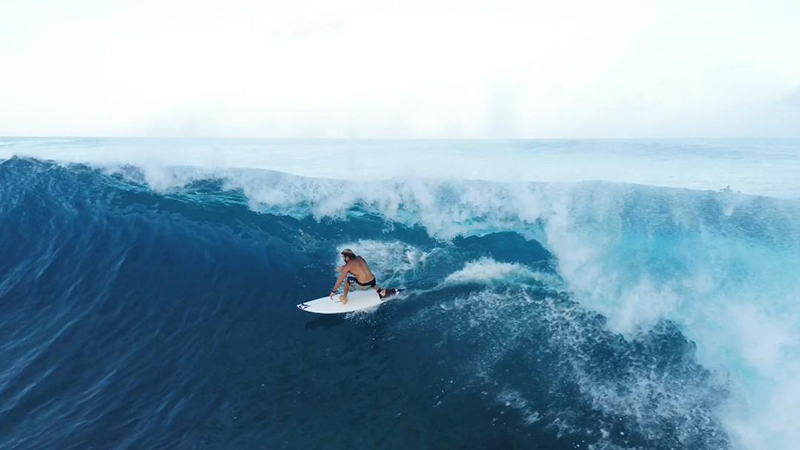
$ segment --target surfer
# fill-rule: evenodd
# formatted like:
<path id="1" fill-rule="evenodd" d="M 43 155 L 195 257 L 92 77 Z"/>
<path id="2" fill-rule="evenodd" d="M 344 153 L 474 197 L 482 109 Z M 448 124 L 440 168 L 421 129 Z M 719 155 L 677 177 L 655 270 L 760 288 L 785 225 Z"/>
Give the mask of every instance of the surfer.
<path id="1" fill-rule="evenodd" d="M 368 265 L 364 258 L 356 255 L 351 249 L 346 249 L 341 252 L 345 264 L 339 268 L 340 275 L 331 292 L 330 297 L 333 298 L 342 283 L 344 282 L 344 291 L 340 298 L 342 304 L 346 304 L 348 294 L 350 289 L 363 291 L 371 289 L 375 289 L 378 293 L 381 299 L 385 297 L 387 293 L 385 289 L 380 289 L 377 285 L 375 277 L 370 270 Z"/>

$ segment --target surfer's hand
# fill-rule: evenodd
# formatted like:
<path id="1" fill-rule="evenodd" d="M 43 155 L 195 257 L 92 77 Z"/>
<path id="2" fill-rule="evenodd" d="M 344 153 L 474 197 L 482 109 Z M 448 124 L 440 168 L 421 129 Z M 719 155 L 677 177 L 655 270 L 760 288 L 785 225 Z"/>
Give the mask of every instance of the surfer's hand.
<path id="1" fill-rule="evenodd" d="M 329 296 L 332 301 L 333 299 L 333 298 L 336 293 L 335 291 L 331 291 L 330 296 Z"/>

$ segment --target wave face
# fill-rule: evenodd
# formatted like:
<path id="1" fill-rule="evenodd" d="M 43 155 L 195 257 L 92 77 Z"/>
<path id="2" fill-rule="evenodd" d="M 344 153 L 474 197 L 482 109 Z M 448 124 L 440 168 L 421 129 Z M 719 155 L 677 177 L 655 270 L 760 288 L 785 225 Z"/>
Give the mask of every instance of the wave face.
<path id="1" fill-rule="evenodd" d="M 610 183 L 506 183 L 411 179 L 344 182 L 258 170 L 160 168 L 154 171 L 127 165 L 101 169 L 13 157 L 0 164 L 0 361 L 0 448 L 355 448 L 752 449 L 782 448 L 800 438 L 800 335 L 800 206 L 793 200 Z M 325 294 L 333 283 L 339 249 L 351 247 L 368 260 L 382 286 L 408 286 L 408 293 L 374 311 L 342 317 L 311 316 L 293 305 Z"/>

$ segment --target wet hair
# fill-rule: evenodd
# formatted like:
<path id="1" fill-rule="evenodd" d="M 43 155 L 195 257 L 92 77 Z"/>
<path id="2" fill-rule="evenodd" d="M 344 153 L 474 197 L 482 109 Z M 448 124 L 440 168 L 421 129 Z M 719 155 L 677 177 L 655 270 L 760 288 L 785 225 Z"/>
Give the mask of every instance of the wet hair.
<path id="1" fill-rule="evenodd" d="M 345 249 L 340 253 L 344 256 L 346 256 L 351 259 L 355 259 L 357 256 L 352 250 L 348 249 Z"/>

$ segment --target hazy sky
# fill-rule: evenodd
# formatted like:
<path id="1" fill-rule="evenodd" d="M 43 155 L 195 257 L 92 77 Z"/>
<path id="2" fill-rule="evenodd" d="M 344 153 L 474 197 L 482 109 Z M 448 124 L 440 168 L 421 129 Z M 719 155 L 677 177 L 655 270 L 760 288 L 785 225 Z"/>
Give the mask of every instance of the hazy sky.
<path id="1" fill-rule="evenodd" d="M 0 136 L 43 135 L 418 138 L 681 137 L 800 136 L 800 4 L 797 0 L 589 1 L 346 1 L 58 0 L 1 0 L 0 5 Z"/>

